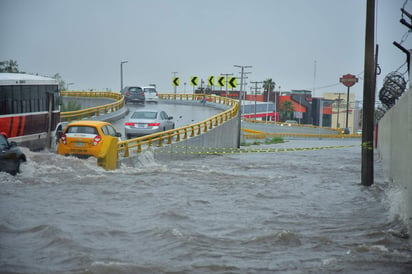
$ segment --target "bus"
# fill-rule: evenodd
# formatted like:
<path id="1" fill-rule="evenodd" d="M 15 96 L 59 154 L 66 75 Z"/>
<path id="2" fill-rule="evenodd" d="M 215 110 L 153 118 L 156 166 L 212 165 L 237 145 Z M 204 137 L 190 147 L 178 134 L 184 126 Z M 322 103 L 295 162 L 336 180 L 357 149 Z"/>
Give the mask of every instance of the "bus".
<path id="1" fill-rule="evenodd" d="M 10 139 L 33 150 L 40 150 L 46 148 L 50 148 L 51 140 L 51 133 L 60 121 L 60 112 L 61 98 L 59 88 L 59 82 L 55 79 L 35 75 L 20 73 L 0 73 L 0 132 L 4 132 Z"/>

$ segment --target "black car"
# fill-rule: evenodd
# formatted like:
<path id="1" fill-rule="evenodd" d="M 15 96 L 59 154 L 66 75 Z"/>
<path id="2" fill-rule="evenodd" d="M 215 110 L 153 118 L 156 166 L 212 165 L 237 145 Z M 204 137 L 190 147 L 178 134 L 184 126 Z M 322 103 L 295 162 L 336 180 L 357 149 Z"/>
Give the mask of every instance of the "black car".
<path id="1" fill-rule="evenodd" d="M 19 149 L 16 142 L 9 142 L 5 133 L 0 133 L 0 171 L 7 172 L 11 174 L 11 175 L 15 175 L 20 172 L 20 164 L 26 161 L 26 157 L 24 153 Z"/>
<path id="2" fill-rule="evenodd" d="M 142 88 L 137 86 L 128 86 L 124 88 L 123 89 L 121 92 L 125 99 L 124 99 L 126 104 L 129 102 L 145 103 L 145 96 L 144 92 Z"/>

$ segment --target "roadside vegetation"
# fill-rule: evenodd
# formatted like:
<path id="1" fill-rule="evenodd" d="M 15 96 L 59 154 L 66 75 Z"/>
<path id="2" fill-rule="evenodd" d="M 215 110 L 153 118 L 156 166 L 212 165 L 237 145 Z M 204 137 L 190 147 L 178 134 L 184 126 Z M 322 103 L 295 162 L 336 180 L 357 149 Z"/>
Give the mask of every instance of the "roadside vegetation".
<path id="1" fill-rule="evenodd" d="M 72 101 L 69 101 L 65 104 L 66 103 L 62 103 L 61 107 L 61 111 L 64 112 L 74 111 L 82 109 L 81 108 L 81 104 L 78 102 L 71 100 Z"/>
<path id="2" fill-rule="evenodd" d="M 241 145 L 242 146 L 261 145 L 264 144 L 273 144 L 284 143 L 284 139 L 281 137 L 274 137 L 270 139 L 266 139 L 265 141 L 261 142 L 257 141 L 249 142 L 242 142 Z"/>

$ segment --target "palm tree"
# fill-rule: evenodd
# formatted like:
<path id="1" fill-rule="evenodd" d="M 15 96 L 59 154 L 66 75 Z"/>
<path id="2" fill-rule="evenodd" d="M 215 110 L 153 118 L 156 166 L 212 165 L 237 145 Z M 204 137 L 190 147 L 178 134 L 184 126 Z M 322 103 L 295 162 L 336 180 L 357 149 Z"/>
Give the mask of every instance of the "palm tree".
<path id="1" fill-rule="evenodd" d="M 263 85 L 263 89 L 266 91 L 273 92 L 275 88 L 275 82 L 270 78 L 265 80 L 264 79 Z"/>
<path id="2" fill-rule="evenodd" d="M 280 117 L 281 121 L 289 120 L 292 119 L 295 109 L 291 101 L 287 100 L 285 100 L 282 104 L 279 109 L 280 111 Z"/>

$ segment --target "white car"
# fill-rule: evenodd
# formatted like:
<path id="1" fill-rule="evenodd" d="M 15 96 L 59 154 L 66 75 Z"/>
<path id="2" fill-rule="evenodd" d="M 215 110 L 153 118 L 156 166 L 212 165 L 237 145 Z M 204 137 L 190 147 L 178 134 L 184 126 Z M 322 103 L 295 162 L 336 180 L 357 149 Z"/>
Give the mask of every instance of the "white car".
<path id="1" fill-rule="evenodd" d="M 129 139 L 164 131 L 170 130 L 175 128 L 175 124 L 172 116 L 168 116 L 165 111 L 159 110 L 140 109 L 133 112 L 131 116 L 127 122 L 125 122 L 125 135 L 127 139 Z"/>
<path id="2" fill-rule="evenodd" d="M 146 86 L 141 88 L 143 89 L 145 95 L 146 101 L 147 102 L 151 102 L 158 103 L 158 94 L 155 87 L 153 86 Z"/>

